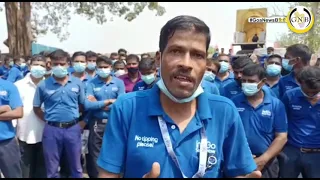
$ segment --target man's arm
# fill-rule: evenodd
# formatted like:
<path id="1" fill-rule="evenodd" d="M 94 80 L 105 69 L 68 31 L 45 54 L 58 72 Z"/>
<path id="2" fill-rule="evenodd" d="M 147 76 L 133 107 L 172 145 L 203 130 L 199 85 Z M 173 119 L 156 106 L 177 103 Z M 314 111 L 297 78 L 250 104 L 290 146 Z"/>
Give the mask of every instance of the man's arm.
<path id="1" fill-rule="evenodd" d="M 11 107 L 8 105 L 3 105 L 1 106 L 0 107 L 0 114 L 10 111 L 11 111 Z"/>
<path id="2" fill-rule="evenodd" d="M 5 121 L 9 120 L 18 119 L 23 117 L 23 105 L 22 101 L 20 97 L 20 94 L 17 88 L 13 83 L 9 88 L 8 86 L 8 92 L 9 106 L 10 106 L 12 110 L 5 112 L 0 114 L 0 120 Z"/>
<path id="3" fill-rule="evenodd" d="M 41 106 L 43 102 L 43 95 L 41 87 L 41 83 L 37 88 L 34 96 L 33 103 L 33 108 L 34 112 L 38 118 L 39 118 L 44 121 L 45 121 L 44 117 L 44 113 L 41 108 Z"/>
<path id="4" fill-rule="evenodd" d="M 98 178 L 120 178 L 121 177 L 120 174 L 117 174 L 111 173 L 100 168 L 98 170 L 99 173 Z"/>
<path id="5" fill-rule="evenodd" d="M 112 103 L 108 100 L 101 101 L 97 101 L 94 95 L 93 86 L 93 84 L 89 83 L 88 84 L 86 87 L 86 98 L 84 100 L 84 105 L 85 111 L 95 110 L 102 109 L 111 104 Z"/>
<path id="6" fill-rule="evenodd" d="M 9 121 L 14 119 L 18 119 L 23 117 L 23 107 L 21 106 L 22 107 L 18 107 L 10 111 L 0 114 L 0 120 L 3 121 Z"/>

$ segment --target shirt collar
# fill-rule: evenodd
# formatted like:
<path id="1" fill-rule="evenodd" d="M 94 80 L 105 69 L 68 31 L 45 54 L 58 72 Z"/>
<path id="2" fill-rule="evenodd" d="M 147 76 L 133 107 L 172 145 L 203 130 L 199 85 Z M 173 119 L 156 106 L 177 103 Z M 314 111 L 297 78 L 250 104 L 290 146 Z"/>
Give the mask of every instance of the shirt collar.
<path id="1" fill-rule="evenodd" d="M 107 84 L 106 82 L 101 80 L 101 79 L 98 75 L 96 78 L 98 83 L 101 84 Z M 111 77 L 111 80 L 108 84 L 113 84 L 117 83 L 116 82 L 113 76 L 109 76 Z"/>
<path id="2" fill-rule="evenodd" d="M 263 85 L 262 90 L 264 93 L 264 98 L 262 103 L 260 104 L 270 104 L 271 102 L 271 97 L 272 97 L 270 93 L 271 92 L 269 92 L 265 89 L 269 87 L 264 86 Z M 249 103 L 245 94 L 242 92 L 241 95 L 241 103 L 244 103 L 249 104 Z"/>
<path id="3" fill-rule="evenodd" d="M 55 79 L 53 75 L 49 77 L 49 78 L 53 84 L 61 84 L 59 83 L 55 80 Z M 72 82 L 74 77 L 72 75 L 68 75 L 68 83 Z"/>
<path id="4" fill-rule="evenodd" d="M 161 105 L 160 98 L 160 90 L 157 84 L 156 84 L 149 90 L 151 91 L 144 91 L 147 92 L 151 92 L 147 95 L 149 96 L 148 101 L 148 115 L 151 116 L 160 116 L 164 114 L 164 111 Z M 201 120 L 212 119 L 212 115 L 210 109 L 208 93 L 204 92 L 197 97 L 197 108 L 196 112 L 198 116 L 199 116 Z"/>

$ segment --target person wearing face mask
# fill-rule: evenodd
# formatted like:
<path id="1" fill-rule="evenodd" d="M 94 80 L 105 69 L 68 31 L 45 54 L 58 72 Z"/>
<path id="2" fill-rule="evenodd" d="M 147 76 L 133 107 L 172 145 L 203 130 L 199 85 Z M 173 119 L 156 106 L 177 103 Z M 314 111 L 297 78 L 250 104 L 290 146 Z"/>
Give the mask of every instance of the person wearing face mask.
<path id="1" fill-rule="evenodd" d="M 282 62 L 282 58 L 280 55 L 274 54 L 273 54 L 266 59 L 265 66 L 267 75 L 266 84 L 266 85 L 270 87 L 271 90 L 275 93 L 276 97 L 280 98 L 279 95 L 279 87 L 278 83 L 280 79 L 282 66 L 281 67 Z"/>
<path id="2" fill-rule="evenodd" d="M 173 178 L 192 177 L 196 178 L 239 177 L 245 177 L 252 178 L 261 176 L 261 172 L 255 171 L 257 167 L 252 157 L 245 135 L 240 117 L 233 103 L 229 100 L 223 97 L 204 92 L 201 84 L 206 68 L 206 59 L 210 42 L 210 31 L 208 26 L 200 19 L 190 16 L 177 16 L 167 22 L 161 30 L 159 46 L 161 63 L 160 72 L 161 79 L 150 89 L 121 95 L 113 105 L 103 138 L 102 148 L 97 163 L 100 168 L 99 178 L 119 178 L 123 171 L 123 178 Z"/>
<path id="3" fill-rule="evenodd" d="M 303 67 L 308 66 L 310 62 L 312 53 L 308 46 L 307 46 L 303 44 L 295 44 L 288 47 L 287 46 L 285 57 L 282 61 L 283 67 L 291 71 L 288 75 L 282 77 L 279 81 L 279 97 L 281 98 L 284 94 L 287 91 L 294 88 L 299 86 L 296 80 L 296 77 Z"/>
<path id="4" fill-rule="evenodd" d="M 215 83 L 215 78 L 218 71 L 219 73 L 220 65 L 219 63 L 214 61 L 214 63 L 212 59 L 207 59 L 207 68 L 203 78 L 204 79 L 201 84 L 201 85 L 205 92 L 211 93 L 213 94 L 220 95 L 219 89 Z"/>
<path id="5" fill-rule="evenodd" d="M 24 70 L 26 66 L 25 60 L 23 58 L 17 57 L 13 59 L 14 64 L 8 73 L 8 75 L 7 80 L 13 83 L 23 78 L 24 77 L 23 74 Z"/>
<path id="6" fill-rule="evenodd" d="M 234 75 L 233 73 L 229 71 L 230 65 L 230 57 L 228 55 L 224 54 L 220 54 L 218 57 L 218 61 L 220 64 L 220 69 L 217 75 L 216 80 L 218 86 L 220 91 L 225 87 L 225 85 L 233 81 L 234 81 Z"/>
<path id="7" fill-rule="evenodd" d="M 139 91 L 149 89 L 153 87 L 157 80 L 156 72 L 156 66 L 155 61 L 149 58 L 143 58 L 139 63 L 139 70 L 141 74 L 141 78 L 142 80 L 135 85 L 133 89 L 133 91 Z"/>
<path id="8" fill-rule="evenodd" d="M 112 54 L 111 52 L 110 59 L 112 60 L 112 64 L 113 64 L 117 61 L 119 60 L 119 56 L 118 53 L 114 52 Z"/>
<path id="9" fill-rule="evenodd" d="M 230 99 L 231 99 L 238 94 L 242 92 L 241 85 L 241 81 L 243 69 L 248 65 L 253 64 L 252 60 L 248 57 L 242 56 L 244 57 L 240 57 L 233 61 L 232 68 L 233 68 L 233 72 L 235 77 L 234 81 L 233 81 L 229 83 L 220 91 L 221 95 Z"/>
<path id="10" fill-rule="evenodd" d="M 113 65 L 113 74 L 116 78 L 117 77 L 121 76 L 127 73 L 126 70 L 125 63 L 122 61 L 116 61 Z"/>
<path id="11" fill-rule="evenodd" d="M 92 77 L 92 78 L 96 76 L 96 62 L 98 57 L 96 53 L 91 51 L 87 51 L 89 52 L 86 52 L 86 56 L 87 66 L 86 71 L 88 75 Z"/>
<path id="12" fill-rule="evenodd" d="M 131 54 L 127 56 L 127 61 L 126 68 L 128 72 L 128 73 L 118 77 L 124 81 L 125 87 L 126 89 L 126 93 L 131 92 L 132 92 L 133 88 L 136 84 L 138 82 L 141 80 L 141 75 L 138 68 L 139 62 L 139 58 L 137 55 Z"/>
<path id="13" fill-rule="evenodd" d="M 300 86 L 287 91 L 282 98 L 282 102 L 284 103 L 288 117 L 288 123 L 289 131 L 288 142 L 283 150 L 283 158 L 279 161 L 280 167 L 280 178 L 297 178 L 301 172 L 303 178 L 315 178 L 320 177 L 320 173 L 319 169 L 320 165 L 320 122 L 319 124 L 320 116 L 320 67 L 304 67 L 297 77 L 297 81 L 299 82 Z"/>
<path id="14" fill-rule="evenodd" d="M 264 68 L 259 65 L 253 64 L 249 64 L 244 68 L 241 80 L 242 82 L 242 92 L 234 97 L 232 99 L 239 112 L 246 134 L 251 151 L 257 165 L 258 170 L 262 172 L 262 178 L 278 178 L 279 170 L 279 166 L 277 157 L 286 143 L 287 141 L 287 118 L 284 105 L 279 99 L 273 96 L 262 88 L 266 80 L 266 73 Z"/>
<path id="15" fill-rule="evenodd" d="M 106 57 L 102 56 L 97 59 L 97 76 L 87 84 L 86 91 L 86 95 L 87 99 L 85 103 L 85 109 L 89 112 L 86 118 L 89 128 L 90 132 L 88 140 L 88 150 L 87 163 L 86 165 L 88 174 L 90 178 L 98 178 L 98 168 L 96 163 L 100 150 L 102 143 L 102 138 L 104 133 L 105 127 L 110 115 L 109 112 L 112 107 L 112 105 L 120 95 L 125 93 L 125 86 L 122 80 L 118 79 L 117 77 L 111 76 L 112 60 Z"/>
<path id="16" fill-rule="evenodd" d="M 5 79 L 7 79 L 8 73 L 10 70 L 10 69 L 13 65 L 13 60 L 10 55 L 6 55 L 4 58 L 4 62 L 2 66 L 0 66 L 0 78 Z"/>
<path id="17" fill-rule="evenodd" d="M 67 159 L 68 167 L 73 178 L 82 178 L 81 153 L 81 132 L 82 130 L 79 124 L 80 110 L 80 106 L 84 106 L 85 96 L 85 92 L 83 84 L 80 79 L 73 76 L 70 76 L 67 70 L 68 66 L 68 60 L 69 56 L 68 53 L 62 50 L 56 50 L 50 54 L 53 75 L 38 84 L 34 97 L 33 104 L 33 109 L 36 115 L 42 120 L 46 122 L 44 128 L 42 141 L 46 170 L 47 174 L 47 178 L 56 178 L 60 177 L 58 169 L 62 154 L 64 154 Z M 45 107 L 44 113 L 41 107 L 43 103 Z"/>
<path id="18" fill-rule="evenodd" d="M 20 94 L 21 99 L 23 103 L 24 107 L 23 117 L 17 120 L 17 137 L 19 141 L 19 146 L 21 150 L 21 156 L 22 164 L 21 162 L 22 174 L 22 178 L 46 178 L 46 172 L 43 154 L 42 141 L 43 130 L 45 125 L 45 122 L 36 116 L 33 110 L 33 94 L 35 94 L 37 85 L 43 80 L 46 70 L 45 65 L 45 57 L 41 55 L 35 55 L 31 58 L 30 67 L 30 73 L 26 75 L 23 79 L 16 82 L 15 84 L 17 87 Z"/>

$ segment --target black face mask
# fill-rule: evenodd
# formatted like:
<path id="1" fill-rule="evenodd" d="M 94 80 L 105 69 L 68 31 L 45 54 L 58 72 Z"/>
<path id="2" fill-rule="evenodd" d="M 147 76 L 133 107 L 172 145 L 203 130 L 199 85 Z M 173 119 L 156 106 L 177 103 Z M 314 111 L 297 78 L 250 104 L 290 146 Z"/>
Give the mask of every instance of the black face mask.
<path id="1" fill-rule="evenodd" d="M 136 68 L 127 68 L 128 72 L 131 73 L 136 73 L 138 70 L 137 66 Z"/>

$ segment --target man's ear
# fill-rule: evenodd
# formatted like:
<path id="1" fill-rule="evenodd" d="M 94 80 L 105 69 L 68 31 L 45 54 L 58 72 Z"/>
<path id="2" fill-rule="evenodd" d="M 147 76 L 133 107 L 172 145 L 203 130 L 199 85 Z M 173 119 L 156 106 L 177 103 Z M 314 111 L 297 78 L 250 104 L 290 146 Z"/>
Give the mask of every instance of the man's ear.
<path id="1" fill-rule="evenodd" d="M 160 63 L 161 55 L 160 51 L 157 51 L 155 57 L 156 66 L 159 67 L 160 67 Z"/>

